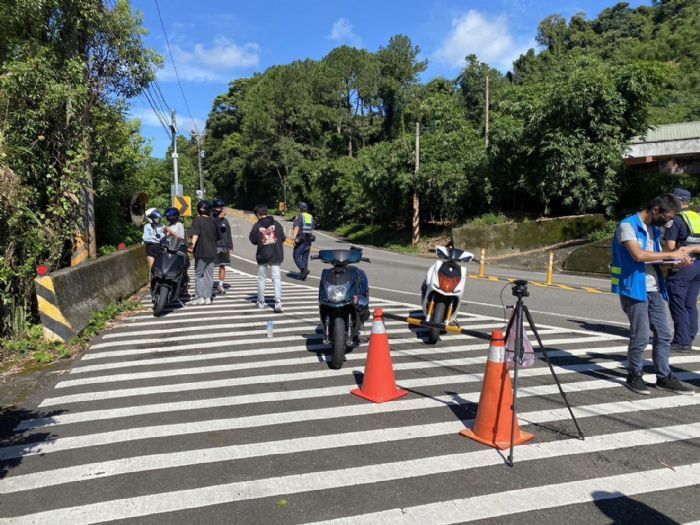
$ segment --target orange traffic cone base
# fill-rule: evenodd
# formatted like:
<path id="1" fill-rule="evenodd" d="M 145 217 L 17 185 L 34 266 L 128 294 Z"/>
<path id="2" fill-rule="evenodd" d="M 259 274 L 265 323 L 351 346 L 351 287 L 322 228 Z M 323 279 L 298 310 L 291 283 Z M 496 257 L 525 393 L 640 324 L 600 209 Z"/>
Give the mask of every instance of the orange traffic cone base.
<path id="1" fill-rule="evenodd" d="M 460 435 L 474 440 L 488 446 L 501 450 L 506 449 L 510 447 L 510 440 L 504 441 L 496 441 L 485 439 L 477 435 L 470 429 L 466 429 L 460 432 Z M 517 432 L 514 441 L 514 445 L 520 445 L 533 439 L 535 435 L 525 432 Z"/>
<path id="2" fill-rule="evenodd" d="M 381 396 L 375 395 L 371 395 L 364 392 L 359 388 L 358 388 L 351 391 L 352 394 L 376 403 L 382 403 L 388 401 L 394 400 L 402 397 L 408 394 L 409 392 L 405 390 L 401 389 L 395 389 L 394 392 L 386 394 Z"/>

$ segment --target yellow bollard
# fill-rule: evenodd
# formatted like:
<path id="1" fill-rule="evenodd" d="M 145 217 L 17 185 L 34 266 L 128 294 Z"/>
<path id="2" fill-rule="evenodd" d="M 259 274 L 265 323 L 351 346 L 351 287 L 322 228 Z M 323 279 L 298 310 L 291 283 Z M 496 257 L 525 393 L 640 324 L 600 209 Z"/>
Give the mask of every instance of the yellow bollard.
<path id="1" fill-rule="evenodd" d="M 480 259 L 479 272 L 478 277 L 485 277 L 485 268 L 486 250 L 482 247 L 480 255 Z"/>
<path id="2" fill-rule="evenodd" d="M 549 261 L 547 273 L 546 284 L 551 285 L 553 280 L 553 273 L 554 255 L 554 251 L 550 251 L 549 256 Z"/>

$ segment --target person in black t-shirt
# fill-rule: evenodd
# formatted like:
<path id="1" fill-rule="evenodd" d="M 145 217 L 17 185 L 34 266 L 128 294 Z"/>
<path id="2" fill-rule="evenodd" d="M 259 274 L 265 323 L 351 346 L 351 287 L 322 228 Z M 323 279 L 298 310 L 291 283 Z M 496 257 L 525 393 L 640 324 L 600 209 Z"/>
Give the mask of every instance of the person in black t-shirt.
<path id="1" fill-rule="evenodd" d="M 192 304 L 212 304 L 214 266 L 217 255 L 217 243 L 219 239 L 219 228 L 211 216 L 212 204 L 205 200 L 198 203 L 197 208 L 198 216 L 193 220 L 191 228 L 192 240 L 192 246 L 191 250 L 194 254 L 195 260 L 195 298 Z"/>

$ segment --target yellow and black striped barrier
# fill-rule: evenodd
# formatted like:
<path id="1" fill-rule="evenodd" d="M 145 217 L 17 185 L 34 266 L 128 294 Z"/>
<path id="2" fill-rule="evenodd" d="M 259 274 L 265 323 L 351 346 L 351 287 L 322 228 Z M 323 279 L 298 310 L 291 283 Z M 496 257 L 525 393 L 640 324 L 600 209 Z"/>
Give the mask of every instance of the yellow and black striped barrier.
<path id="1" fill-rule="evenodd" d="M 490 334 L 473 330 L 467 330 L 455 325 L 431 322 L 424 319 L 394 314 L 383 311 L 383 317 L 385 318 L 407 323 L 409 325 L 443 330 L 449 333 L 460 334 L 488 340 L 490 339 Z"/>
<path id="2" fill-rule="evenodd" d="M 58 305 L 53 279 L 51 276 L 41 276 L 34 279 L 39 313 L 41 322 L 43 326 L 45 339 L 53 341 L 67 341 L 76 336 L 78 332 L 73 329 L 70 323 L 61 311 Z"/>

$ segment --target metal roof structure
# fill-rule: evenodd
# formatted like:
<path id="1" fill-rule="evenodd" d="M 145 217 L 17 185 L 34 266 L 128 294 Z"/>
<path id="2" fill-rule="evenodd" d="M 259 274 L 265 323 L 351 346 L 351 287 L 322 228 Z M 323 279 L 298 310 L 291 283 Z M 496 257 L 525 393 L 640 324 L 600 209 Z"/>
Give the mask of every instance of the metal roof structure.
<path id="1" fill-rule="evenodd" d="M 700 138 L 700 121 L 687 122 L 661 125 L 650 128 L 644 136 L 638 136 L 631 139 L 631 144 L 637 144 L 655 142 L 675 141 L 679 140 L 696 139 Z"/>

